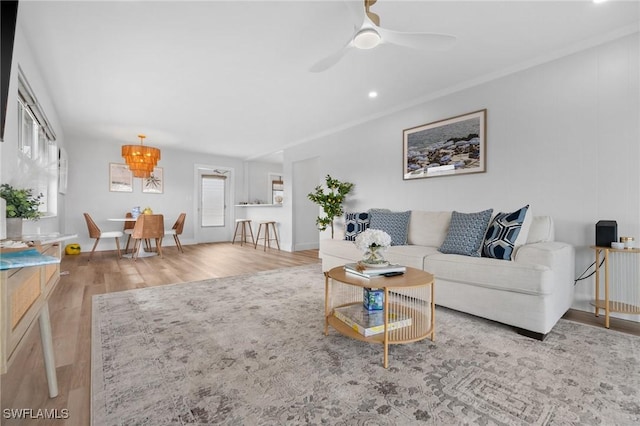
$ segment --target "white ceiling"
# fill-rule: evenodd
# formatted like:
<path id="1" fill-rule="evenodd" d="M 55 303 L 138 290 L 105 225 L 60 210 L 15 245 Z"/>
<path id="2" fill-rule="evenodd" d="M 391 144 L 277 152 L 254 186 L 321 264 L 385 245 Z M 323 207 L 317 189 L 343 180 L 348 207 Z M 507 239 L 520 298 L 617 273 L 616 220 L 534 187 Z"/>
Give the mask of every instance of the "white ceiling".
<path id="1" fill-rule="evenodd" d="M 443 52 L 423 52 L 387 45 L 368 51 L 351 51 L 338 65 L 322 73 L 309 73 L 309 67 L 347 43 L 357 23 L 344 1 L 226 1 L 127 1 L 107 2 L 49 1 L 20 1 L 19 19 L 54 101 L 66 138 L 91 138 L 119 145 L 138 141 L 136 134 L 145 133 L 149 145 L 251 159 L 399 109 L 444 92 L 529 66 L 637 30 L 640 17 L 639 1 L 611 1 L 600 5 L 587 1 L 408 1 L 380 0 L 371 9 L 381 17 L 381 26 L 394 30 L 453 34 L 459 39 L 451 51 Z M 380 93 L 375 100 L 366 96 L 371 89 Z"/>

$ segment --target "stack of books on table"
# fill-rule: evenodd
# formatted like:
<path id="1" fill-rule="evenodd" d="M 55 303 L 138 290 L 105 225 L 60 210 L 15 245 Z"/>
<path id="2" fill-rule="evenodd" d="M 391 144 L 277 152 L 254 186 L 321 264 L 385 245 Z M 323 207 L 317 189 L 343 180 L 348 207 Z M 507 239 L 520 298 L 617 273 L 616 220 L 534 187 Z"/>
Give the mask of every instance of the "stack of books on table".
<path id="1" fill-rule="evenodd" d="M 390 264 L 386 266 L 382 267 L 375 267 L 367 266 L 361 263 L 349 263 L 344 266 L 345 271 L 349 273 L 354 274 L 366 278 L 370 278 L 382 275 L 388 273 L 399 272 L 406 273 L 406 267 L 398 264 Z"/>
<path id="2" fill-rule="evenodd" d="M 369 311 L 360 304 L 346 306 L 340 307 L 334 309 L 334 316 L 365 337 L 376 335 L 384 332 L 384 311 Z M 411 326 L 412 322 L 411 317 L 397 313 L 389 312 L 388 330 L 391 331 L 404 327 Z"/>

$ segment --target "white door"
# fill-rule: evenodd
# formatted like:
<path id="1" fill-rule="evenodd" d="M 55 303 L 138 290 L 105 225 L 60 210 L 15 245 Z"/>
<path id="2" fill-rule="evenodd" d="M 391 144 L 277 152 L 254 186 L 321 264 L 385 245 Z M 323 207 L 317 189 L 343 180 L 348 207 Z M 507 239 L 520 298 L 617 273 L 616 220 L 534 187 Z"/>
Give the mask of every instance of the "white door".
<path id="1" fill-rule="evenodd" d="M 196 165 L 196 180 L 197 220 L 195 232 L 195 237 L 198 243 L 230 241 L 232 229 L 231 206 L 232 196 L 231 192 L 232 170 L 220 167 Z"/>

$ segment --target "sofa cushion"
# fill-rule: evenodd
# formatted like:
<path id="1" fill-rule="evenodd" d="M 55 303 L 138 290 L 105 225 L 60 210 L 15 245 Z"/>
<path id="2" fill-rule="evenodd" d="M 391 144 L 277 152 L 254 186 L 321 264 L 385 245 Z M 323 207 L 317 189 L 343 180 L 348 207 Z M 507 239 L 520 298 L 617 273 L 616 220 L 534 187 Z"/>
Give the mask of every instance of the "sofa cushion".
<path id="1" fill-rule="evenodd" d="M 363 253 L 356 247 L 354 242 L 342 240 L 343 239 L 320 239 L 320 254 L 328 254 L 334 257 L 345 259 L 345 263 L 352 262 L 362 259 Z"/>
<path id="2" fill-rule="evenodd" d="M 429 247 L 413 245 L 405 245 L 403 246 L 392 246 L 387 248 L 383 253 L 386 260 L 390 262 L 420 269 L 424 269 L 424 258 L 438 252 L 437 247 Z M 324 255 L 343 260 L 343 263 L 347 263 L 356 262 L 362 259 L 363 253 L 357 248 L 353 242 L 335 239 L 324 239 L 320 241 L 320 258 Z"/>
<path id="3" fill-rule="evenodd" d="M 407 244 L 407 238 L 409 222 L 411 211 L 399 212 L 385 212 L 377 209 L 375 210 L 370 210 L 370 228 L 384 231 L 391 236 L 391 246 Z"/>
<path id="4" fill-rule="evenodd" d="M 513 212 L 500 212 L 493 218 L 486 232 L 482 248 L 482 256 L 504 260 L 512 260 L 516 244 L 528 211 L 529 205 Z"/>
<path id="5" fill-rule="evenodd" d="M 502 290 L 535 295 L 547 295 L 553 293 L 553 271 L 546 266 L 519 262 L 505 262 L 499 259 L 485 258 L 473 258 L 466 256 L 437 253 L 426 258 L 424 269 L 436 276 L 436 284 L 438 278 Z"/>
<path id="6" fill-rule="evenodd" d="M 476 257 L 480 257 L 480 250 L 484 237 L 493 209 L 490 209 L 475 213 L 461 213 L 453 210 L 449 229 L 446 237 L 440 248 L 440 252 L 447 254 L 457 254 Z"/>
<path id="7" fill-rule="evenodd" d="M 440 247 L 444 241 L 448 231 L 451 218 L 451 212 L 431 212 L 412 210 L 410 218 L 408 236 L 408 244 L 433 247 Z"/>
<path id="8" fill-rule="evenodd" d="M 362 212 L 358 213 L 345 213 L 345 232 L 344 239 L 350 241 L 355 241 L 356 236 L 365 230 L 369 227 L 369 212 Z"/>
<path id="9" fill-rule="evenodd" d="M 398 264 L 419 269 L 424 269 L 424 258 L 438 252 L 438 247 L 432 247 L 413 245 L 404 245 L 402 246 L 392 246 L 385 250 L 384 255 L 385 259 L 391 263 Z"/>

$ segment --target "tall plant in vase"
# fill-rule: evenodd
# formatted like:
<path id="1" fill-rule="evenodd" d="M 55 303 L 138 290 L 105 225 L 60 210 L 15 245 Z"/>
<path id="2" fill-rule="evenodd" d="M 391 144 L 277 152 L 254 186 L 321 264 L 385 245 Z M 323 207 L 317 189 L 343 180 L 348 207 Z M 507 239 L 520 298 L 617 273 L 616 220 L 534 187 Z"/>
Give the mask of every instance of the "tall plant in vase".
<path id="1" fill-rule="evenodd" d="M 340 216 L 344 213 L 343 206 L 346 196 L 353 188 L 355 184 L 348 182 L 342 182 L 327 175 L 325 179 L 325 188 L 320 185 L 316 186 L 314 192 L 308 194 L 308 199 L 317 204 L 323 209 L 324 216 L 318 216 L 316 220 L 317 227 L 321 231 L 325 231 L 329 225 L 331 228 L 331 238 L 334 238 L 334 227 L 333 223 L 335 218 Z"/>

